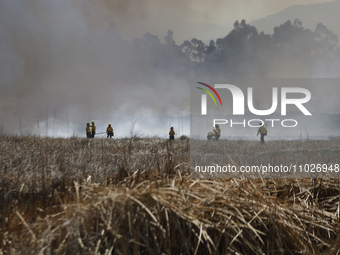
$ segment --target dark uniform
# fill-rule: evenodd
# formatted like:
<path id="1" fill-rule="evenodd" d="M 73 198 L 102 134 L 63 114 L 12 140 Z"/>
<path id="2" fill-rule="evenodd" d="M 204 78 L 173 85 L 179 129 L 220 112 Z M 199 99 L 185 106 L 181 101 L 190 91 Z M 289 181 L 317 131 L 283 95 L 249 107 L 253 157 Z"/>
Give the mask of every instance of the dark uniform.
<path id="1" fill-rule="evenodd" d="M 94 138 L 96 133 L 96 128 L 95 123 L 96 122 L 92 121 L 91 130 L 91 138 Z"/>
<path id="2" fill-rule="evenodd" d="M 169 134 L 169 138 L 170 142 L 172 140 L 174 140 L 175 132 L 173 129 L 173 127 L 171 127 Z"/>
<path id="3" fill-rule="evenodd" d="M 217 128 L 215 130 L 214 128 L 215 136 L 215 140 L 218 140 L 220 136 L 220 132 L 221 132 L 218 124 L 217 123 L 215 127 Z"/>
<path id="4" fill-rule="evenodd" d="M 88 123 L 87 122 L 86 129 L 86 134 L 87 138 L 91 138 L 92 137 L 91 132 L 90 124 Z"/>
<path id="5" fill-rule="evenodd" d="M 261 143 L 263 144 L 265 143 L 264 136 L 268 135 L 267 134 L 267 130 L 265 126 L 261 123 L 258 123 L 263 126 L 260 126 L 258 131 L 257 135 L 260 134 L 261 136 Z"/>
<path id="6" fill-rule="evenodd" d="M 114 136 L 113 129 L 111 125 L 112 124 L 109 124 L 106 131 L 107 135 L 107 138 L 110 138 L 108 137 L 112 138 Z"/>

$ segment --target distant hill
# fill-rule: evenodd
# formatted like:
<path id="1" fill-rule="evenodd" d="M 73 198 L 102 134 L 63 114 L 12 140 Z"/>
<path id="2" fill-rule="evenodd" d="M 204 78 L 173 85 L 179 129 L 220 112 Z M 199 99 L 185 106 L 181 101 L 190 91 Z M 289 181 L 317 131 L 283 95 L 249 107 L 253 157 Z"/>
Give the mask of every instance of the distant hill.
<path id="1" fill-rule="evenodd" d="M 174 26 L 174 23 L 172 24 L 174 27 L 174 35 L 175 41 L 179 44 L 183 43 L 184 40 L 190 40 L 194 38 L 201 40 L 208 45 L 210 40 L 214 40 L 214 41 L 219 38 L 222 38 L 228 35 L 231 30 L 233 29 L 232 25 L 223 27 L 215 24 L 194 24 L 183 21 L 182 25 L 179 23 Z"/>
<path id="2" fill-rule="evenodd" d="M 141 37 L 146 33 L 150 33 L 158 36 L 162 41 L 167 32 L 169 28 L 174 32 L 173 36 L 176 43 L 180 45 L 186 40 L 190 40 L 194 38 L 201 40 L 206 43 L 209 43 L 209 41 L 224 37 L 233 29 L 233 23 L 223 25 L 219 25 L 211 23 L 212 18 L 210 16 L 206 17 L 201 13 L 189 8 L 171 8 L 163 12 L 147 12 L 142 19 L 138 18 L 138 15 L 132 16 L 132 20 L 130 22 L 126 22 L 126 20 L 117 18 L 117 22 L 113 22 L 117 25 L 117 29 L 124 38 L 130 40 L 137 37 Z"/>
<path id="3" fill-rule="evenodd" d="M 183 19 L 177 18 L 177 19 L 162 21 L 168 23 L 168 27 L 173 30 L 174 34 L 174 39 L 178 45 L 182 44 L 184 40 L 190 40 L 194 38 L 201 40 L 208 45 L 210 40 L 215 40 L 218 38 L 222 38 L 229 34 L 229 33 L 233 28 L 232 24 L 223 27 L 215 24 L 197 24 L 189 23 Z M 162 23 L 162 27 L 158 28 L 158 30 L 163 31 L 156 34 L 162 39 L 166 32 L 166 30 L 162 30 L 163 24 Z"/>
<path id="4" fill-rule="evenodd" d="M 256 27 L 260 33 L 261 31 L 272 34 L 274 27 L 284 23 L 288 20 L 294 21 L 297 18 L 303 22 L 303 26 L 310 29 L 314 31 L 318 23 L 322 23 L 324 25 L 334 33 L 337 34 L 340 40 L 340 14 L 339 16 L 340 8 L 340 0 L 336 0 L 336 1 L 324 3 L 317 4 L 301 5 L 294 5 L 287 8 L 280 12 L 252 22 L 250 24 Z"/>
<path id="5" fill-rule="evenodd" d="M 289 20 L 293 21 L 296 19 L 302 20 L 304 28 L 308 28 L 314 31 L 318 23 L 321 23 L 337 35 L 340 41 L 340 0 L 335 0 L 335 1 L 317 4 L 301 5 L 294 5 L 287 8 L 278 13 L 274 14 L 252 22 L 250 24 L 256 27 L 260 33 L 262 31 L 269 34 L 273 34 L 274 27 L 280 25 Z M 213 40 L 224 37 L 232 30 L 232 23 L 229 27 L 224 27 L 213 24 L 191 24 L 179 18 L 175 19 L 172 19 L 169 25 L 174 31 L 174 37 L 180 45 L 185 39 L 187 40 L 195 37 L 207 43 L 212 39 Z"/>

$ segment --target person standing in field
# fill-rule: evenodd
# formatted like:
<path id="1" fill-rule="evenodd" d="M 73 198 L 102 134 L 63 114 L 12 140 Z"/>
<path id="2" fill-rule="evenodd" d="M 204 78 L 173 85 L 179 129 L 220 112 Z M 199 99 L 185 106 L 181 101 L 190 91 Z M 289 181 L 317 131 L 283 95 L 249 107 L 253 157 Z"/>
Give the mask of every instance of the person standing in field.
<path id="1" fill-rule="evenodd" d="M 260 134 L 261 136 L 261 144 L 264 144 L 265 143 L 264 136 L 268 135 L 267 134 L 267 130 L 265 126 L 264 127 L 264 123 L 260 122 L 259 125 L 260 125 L 257 135 Z"/>
<path id="2" fill-rule="evenodd" d="M 86 134 L 87 138 L 91 138 L 91 128 L 89 123 L 87 123 L 86 126 Z"/>
<path id="3" fill-rule="evenodd" d="M 215 136 L 215 140 L 218 140 L 220 136 L 220 132 L 221 132 L 218 124 L 216 124 L 215 127 L 217 129 L 214 129 Z"/>
<path id="4" fill-rule="evenodd" d="M 174 141 L 175 132 L 173 127 L 170 128 L 169 137 L 170 142 L 171 140 Z"/>
<path id="5" fill-rule="evenodd" d="M 92 121 L 91 130 L 91 138 L 94 138 L 96 133 L 96 128 L 95 123 L 96 122 Z"/>
<path id="6" fill-rule="evenodd" d="M 113 129 L 111 125 L 111 123 L 109 123 L 106 131 L 107 135 L 107 138 L 111 137 L 110 138 L 110 139 L 114 136 Z"/>

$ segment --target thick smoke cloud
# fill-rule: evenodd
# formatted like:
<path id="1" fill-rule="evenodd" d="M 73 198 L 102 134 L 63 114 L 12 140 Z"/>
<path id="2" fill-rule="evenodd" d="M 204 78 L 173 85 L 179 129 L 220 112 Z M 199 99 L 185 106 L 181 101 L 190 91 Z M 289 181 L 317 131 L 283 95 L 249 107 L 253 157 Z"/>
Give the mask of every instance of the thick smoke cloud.
<path id="1" fill-rule="evenodd" d="M 0 59 L 1 112 L 4 129 L 8 132 L 18 131 L 18 123 L 22 118 L 22 129 L 30 130 L 33 125 L 37 127 L 36 120 L 44 121 L 54 115 L 65 131 L 67 119 L 76 129 L 92 119 L 108 122 L 114 119 L 118 122 L 125 122 L 135 117 L 174 114 L 175 111 L 185 108 L 186 104 L 184 99 L 187 95 L 185 88 L 183 94 L 178 95 L 177 91 L 186 85 L 181 80 L 171 75 L 154 72 L 150 73 L 150 69 L 154 68 L 147 56 L 134 52 L 129 43 L 123 40 L 117 33 L 113 24 L 104 32 L 99 29 L 95 21 L 96 17 L 101 17 L 102 9 L 97 6 L 75 0 L 71 1 L 6 1 L 1 2 L 0 15 L 2 21 L 0 27 Z M 132 122 L 127 124 L 129 130 Z"/>
<path id="2" fill-rule="evenodd" d="M 0 98 L 1 126 L 5 132 L 12 133 L 61 135 L 84 132 L 85 123 L 96 119 L 98 131 L 104 131 L 107 124 L 111 121 L 118 135 L 128 135 L 132 128 L 139 133 L 150 135 L 166 135 L 171 124 L 178 130 L 185 118 L 165 118 L 161 116 L 183 116 L 189 114 L 189 86 L 197 81 L 224 83 L 231 77 L 335 77 L 340 53 L 335 48 L 337 41 L 329 30 L 323 27 L 319 28 L 320 39 L 315 39 L 316 32 L 304 30 L 301 24 L 285 24 L 278 27 L 274 35 L 259 34 L 255 29 L 244 22 L 235 23 L 233 31 L 223 37 L 206 44 L 196 39 L 182 43 L 175 43 L 172 30 L 164 31 L 164 39 L 147 33 L 128 42 L 120 35 L 120 30 L 133 24 L 137 10 L 141 10 L 139 19 L 149 12 L 150 1 L 114 1 L 109 3 L 75 0 L 45 1 L 3 0 L 0 4 Z M 112 15 L 117 15 L 117 27 L 109 21 Z M 309 57 L 311 52 L 325 57 Z M 314 45 L 309 44 L 317 40 L 321 42 Z M 187 124 L 181 133 L 185 133 L 188 128 Z M 124 21 L 131 17 L 131 24 Z M 162 8 L 156 4 L 151 8 Z M 306 37 L 298 37 L 301 33 Z"/>
<path id="3" fill-rule="evenodd" d="M 277 13 L 292 5 L 309 4 L 326 2 L 330 0 L 289 0 L 285 1 L 277 0 L 259 0 L 255 1 L 247 0 L 241 0 L 237 1 L 229 0 L 213 0 L 209 1 L 201 0 L 174 0 L 170 1 L 164 0 L 142 0 L 138 1 L 134 0 L 121 1 L 117 0 L 103 0 L 96 3 L 98 8 L 102 8 L 107 11 L 105 16 L 106 21 L 114 21 L 122 34 L 125 38 L 131 39 L 137 36 L 141 36 L 147 32 L 161 36 L 163 36 L 165 30 L 170 29 L 175 30 L 174 39 L 179 44 L 194 37 L 208 43 L 209 40 L 224 36 L 232 29 L 232 24 L 237 20 L 245 19 L 249 22 L 263 18 L 269 15 Z M 305 17 L 299 16 L 295 16 L 291 19 L 299 18 L 303 20 Z M 273 24 L 270 31 L 274 26 L 279 24 Z"/>

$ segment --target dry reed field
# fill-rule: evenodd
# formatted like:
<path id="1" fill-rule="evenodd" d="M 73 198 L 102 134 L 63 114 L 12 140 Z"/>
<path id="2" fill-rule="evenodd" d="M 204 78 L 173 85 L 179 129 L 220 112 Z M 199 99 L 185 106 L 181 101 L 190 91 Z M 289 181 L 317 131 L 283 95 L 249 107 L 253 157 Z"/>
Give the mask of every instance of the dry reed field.
<path id="1" fill-rule="evenodd" d="M 229 161 L 235 164 L 255 164 L 259 162 L 296 159 L 333 163 L 340 158 L 340 139 L 325 141 L 284 141 L 268 142 L 263 146 L 253 141 L 191 141 L 184 139 L 169 143 L 164 139 L 135 137 L 115 140 L 74 138 L 60 139 L 28 137 L 0 136 L 0 205 L 0 254 L 286 254 L 340 254 L 339 199 L 339 178 L 253 178 L 205 179 L 191 178 L 189 173 L 195 170 L 190 165 L 190 144 L 201 144 L 202 150 L 212 152 L 222 147 Z"/>
<path id="2" fill-rule="evenodd" d="M 212 173 L 192 172 L 192 177 L 205 178 L 225 178 L 227 177 L 264 178 L 340 178 L 339 163 L 340 165 L 340 139 L 334 139 L 332 140 L 309 140 L 305 141 L 295 140 L 290 140 L 271 141 L 262 146 L 259 142 L 251 141 L 233 141 L 219 140 L 214 142 L 197 140 L 191 140 L 190 144 L 191 156 L 191 166 L 229 165 L 234 166 L 238 169 L 243 166 L 267 166 L 267 172 L 261 174 L 254 172 L 242 172 L 230 173 L 216 172 Z M 286 172 L 282 171 L 276 171 L 268 172 L 268 165 L 273 166 L 285 166 Z"/>

